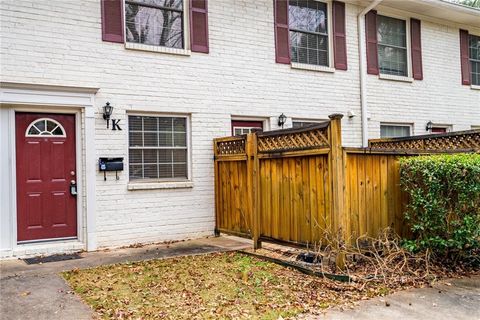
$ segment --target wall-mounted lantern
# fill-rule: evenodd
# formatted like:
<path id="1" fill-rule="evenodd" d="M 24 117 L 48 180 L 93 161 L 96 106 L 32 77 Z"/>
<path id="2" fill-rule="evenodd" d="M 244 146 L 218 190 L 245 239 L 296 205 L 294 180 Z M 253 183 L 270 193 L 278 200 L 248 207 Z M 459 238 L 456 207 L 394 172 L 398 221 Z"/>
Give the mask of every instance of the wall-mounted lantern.
<path id="1" fill-rule="evenodd" d="M 433 126 L 433 125 L 432 121 L 428 121 L 430 122 L 427 122 L 426 127 L 426 131 L 431 131 Z"/>
<path id="2" fill-rule="evenodd" d="M 283 113 L 279 116 L 278 121 L 278 126 L 281 126 L 283 128 L 285 123 L 286 123 L 287 118 Z"/>
<path id="3" fill-rule="evenodd" d="M 110 119 L 112 123 L 112 130 L 114 131 L 118 130 L 122 130 L 120 126 L 119 125 L 120 120 L 112 119 L 110 118 L 112 114 L 113 110 L 113 106 L 111 106 L 109 102 L 106 102 L 105 106 L 103 108 L 103 119 L 106 120 L 107 124 L 107 129 L 109 129 Z"/>
<path id="4" fill-rule="evenodd" d="M 103 119 L 107 121 L 107 128 L 109 128 L 109 123 L 110 117 L 112 114 L 113 110 L 113 106 L 111 106 L 109 102 L 106 102 L 105 106 L 103 108 Z"/>

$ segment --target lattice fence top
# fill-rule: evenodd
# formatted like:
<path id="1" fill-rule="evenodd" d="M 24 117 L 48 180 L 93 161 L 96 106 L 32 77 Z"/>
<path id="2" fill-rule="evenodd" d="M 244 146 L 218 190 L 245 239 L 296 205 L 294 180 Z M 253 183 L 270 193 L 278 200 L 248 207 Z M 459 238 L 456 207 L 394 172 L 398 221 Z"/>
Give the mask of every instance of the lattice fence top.
<path id="1" fill-rule="evenodd" d="M 220 139 L 216 141 L 217 155 L 241 155 L 246 153 L 245 145 L 246 143 L 246 138 L 247 137 L 244 136 L 240 137 L 232 137 Z"/>
<path id="2" fill-rule="evenodd" d="M 317 125 L 299 129 L 290 129 L 258 133 L 258 152 L 267 153 L 304 150 L 308 149 L 323 148 L 329 148 L 328 135 L 328 128 L 329 122 L 328 122 Z"/>
<path id="3" fill-rule="evenodd" d="M 369 147 L 372 149 L 390 150 L 399 151 L 405 150 L 424 151 L 444 151 L 467 150 L 480 151 L 480 130 L 470 130 L 468 131 L 461 131 L 442 134 L 435 134 L 398 138 L 381 139 L 369 140 Z"/>

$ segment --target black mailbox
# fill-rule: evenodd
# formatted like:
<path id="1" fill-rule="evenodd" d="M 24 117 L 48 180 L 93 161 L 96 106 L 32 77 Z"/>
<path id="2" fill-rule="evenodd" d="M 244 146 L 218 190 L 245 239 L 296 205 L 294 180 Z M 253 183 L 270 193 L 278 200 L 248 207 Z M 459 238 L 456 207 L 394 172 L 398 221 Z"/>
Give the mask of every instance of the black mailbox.
<path id="1" fill-rule="evenodd" d="M 109 171 L 115 171 L 116 173 L 116 177 L 117 181 L 119 179 L 118 175 L 118 171 L 123 171 L 124 167 L 123 161 L 123 157 L 111 158 L 104 157 L 100 157 L 99 160 L 99 170 L 103 172 L 104 172 L 104 179 L 106 182 L 106 172 Z"/>
<path id="2" fill-rule="evenodd" d="M 110 158 L 103 157 L 99 158 L 99 170 L 102 171 L 123 171 L 124 166 L 123 163 L 123 157 L 114 158 Z"/>

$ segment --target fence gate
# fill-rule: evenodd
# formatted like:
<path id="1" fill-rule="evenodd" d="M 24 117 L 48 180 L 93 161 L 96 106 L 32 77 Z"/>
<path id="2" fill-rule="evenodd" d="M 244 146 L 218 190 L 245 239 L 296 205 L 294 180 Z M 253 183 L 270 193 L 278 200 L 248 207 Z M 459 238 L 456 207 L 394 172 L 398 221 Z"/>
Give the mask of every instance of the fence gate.
<path id="1" fill-rule="evenodd" d="M 214 139 L 215 163 L 216 225 L 217 231 L 253 238 L 256 246 L 263 240 L 303 244 L 320 242 L 325 230 L 340 224 L 340 215 L 333 216 L 335 202 L 333 198 L 336 194 L 334 182 L 330 171 L 343 172 L 341 165 L 335 161 L 335 155 L 341 159 L 340 115 L 331 115 L 332 121 L 306 128 L 254 133 L 243 136 Z M 336 145 L 340 148 L 331 148 Z"/>

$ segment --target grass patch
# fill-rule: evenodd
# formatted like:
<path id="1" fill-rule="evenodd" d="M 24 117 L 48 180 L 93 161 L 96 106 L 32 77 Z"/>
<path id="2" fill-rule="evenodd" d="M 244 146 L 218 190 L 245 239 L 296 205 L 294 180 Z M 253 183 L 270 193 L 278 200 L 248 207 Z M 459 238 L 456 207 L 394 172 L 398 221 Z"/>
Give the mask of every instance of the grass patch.
<path id="1" fill-rule="evenodd" d="M 304 312 L 317 313 L 326 308 L 364 298 L 367 289 L 371 296 L 372 288 L 361 289 L 352 284 L 344 284 L 329 280 L 306 275 L 294 270 L 238 253 L 223 253 L 112 265 L 82 270 L 75 270 L 61 273 L 74 290 L 104 319 L 197 319 L 216 318 L 223 319 L 242 318 L 269 319 L 288 318 Z"/>

